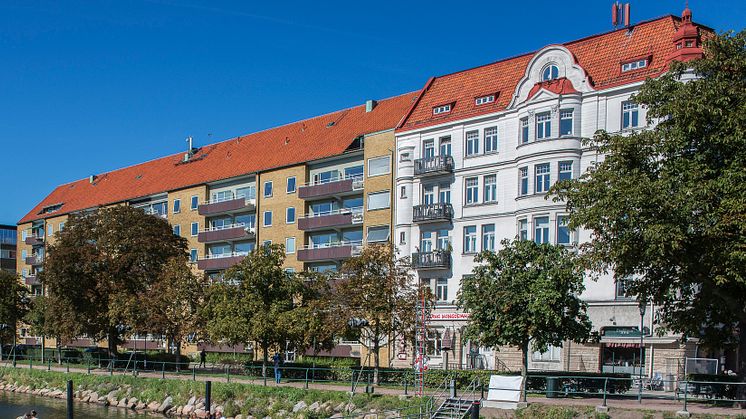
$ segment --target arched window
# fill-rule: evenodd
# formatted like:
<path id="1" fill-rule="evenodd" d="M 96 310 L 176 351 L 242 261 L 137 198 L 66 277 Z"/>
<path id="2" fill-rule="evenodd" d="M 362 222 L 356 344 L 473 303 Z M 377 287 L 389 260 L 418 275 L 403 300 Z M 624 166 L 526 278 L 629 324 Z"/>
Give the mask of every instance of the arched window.
<path id="1" fill-rule="evenodd" d="M 543 71 L 542 74 L 542 81 L 545 81 L 557 79 L 559 76 L 559 71 L 557 66 L 553 64 L 549 64 L 551 65 L 546 66 Z"/>

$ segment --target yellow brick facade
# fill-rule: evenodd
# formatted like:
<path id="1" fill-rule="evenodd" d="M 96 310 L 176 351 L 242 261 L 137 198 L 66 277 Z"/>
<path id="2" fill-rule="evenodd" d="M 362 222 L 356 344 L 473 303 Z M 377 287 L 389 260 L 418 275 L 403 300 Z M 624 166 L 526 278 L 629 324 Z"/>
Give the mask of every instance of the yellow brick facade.
<path id="1" fill-rule="evenodd" d="M 363 233 L 366 238 L 369 227 L 388 225 L 391 237 L 392 219 L 392 207 L 394 200 L 392 184 L 392 175 L 393 153 L 395 137 L 392 130 L 365 136 L 364 153 L 365 176 L 364 191 L 364 204 L 365 208 L 363 226 Z M 368 194 L 381 191 L 388 191 L 390 195 L 390 205 L 387 209 L 368 210 Z M 388 173 L 374 176 L 369 176 L 370 159 L 389 157 L 389 168 Z"/>
<path id="2" fill-rule="evenodd" d="M 197 241 L 198 237 L 191 234 L 191 226 L 194 222 L 198 223 L 198 232 L 205 228 L 205 217 L 199 215 L 197 208 L 192 208 L 192 197 L 197 197 L 197 205 L 201 204 L 207 200 L 207 185 L 200 185 L 194 187 L 168 192 L 168 221 L 173 226 L 180 225 L 180 235 L 188 240 L 188 250 L 196 249 L 198 258 L 205 256 L 205 245 Z M 180 202 L 180 208 L 178 212 L 174 212 L 175 204 L 176 199 Z"/>

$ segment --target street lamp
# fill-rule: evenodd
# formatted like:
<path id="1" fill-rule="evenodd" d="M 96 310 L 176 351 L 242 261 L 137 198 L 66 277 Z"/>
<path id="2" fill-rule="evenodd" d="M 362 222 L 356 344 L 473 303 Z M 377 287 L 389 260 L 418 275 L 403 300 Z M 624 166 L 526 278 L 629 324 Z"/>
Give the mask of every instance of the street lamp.
<path id="1" fill-rule="evenodd" d="M 647 301 L 645 297 L 641 296 L 639 300 L 640 326 L 639 332 L 640 336 L 640 356 L 639 379 L 638 402 L 640 404 L 642 399 L 643 377 L 644 351 L 644 318 L 646 311 L 647 305 Z"/>

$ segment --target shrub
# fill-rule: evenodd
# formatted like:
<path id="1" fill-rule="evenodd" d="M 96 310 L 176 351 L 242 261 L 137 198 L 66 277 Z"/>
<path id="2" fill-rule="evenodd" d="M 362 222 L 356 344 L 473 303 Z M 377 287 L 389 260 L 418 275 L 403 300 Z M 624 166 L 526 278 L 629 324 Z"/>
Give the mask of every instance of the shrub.
<path id="1" fill-rule="evenodd" d="M 704 394 L 711 395 L 716 399 L 725 399 L 732 400 L 737 398 L 737 393 L 738 385 L 733 383 L 741 382 L 737 376 L 733 376 L 721 374 L 714 375 L 708 374 L 687 374 L 688 386 L 688 390 L 694 394 Z"/>

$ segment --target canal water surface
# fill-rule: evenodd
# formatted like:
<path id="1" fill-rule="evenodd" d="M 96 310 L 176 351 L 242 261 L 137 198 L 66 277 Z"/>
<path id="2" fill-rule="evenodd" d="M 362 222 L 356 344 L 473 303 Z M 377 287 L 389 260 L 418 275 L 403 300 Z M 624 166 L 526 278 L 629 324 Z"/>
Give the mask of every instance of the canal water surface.
<path id="1" fill-rule="evenodd" d="M 67 417 L 65 400 L 49 398 L 20 393 L 4 392 L 0 390 L 0 418 L 5 419 L 14 419 L 22 415 L 31 410 L 36 410 L 38 419 L 66 419 Z M 111 408 L 105 407 L 95 404 L 76 402 L 74 405 L 74 419 L 89 419 L 112 418 L 118 419 L 125 418 L 134 418 L 143 419 L 149 416 L 144 414 L 120 408 Z"/>

